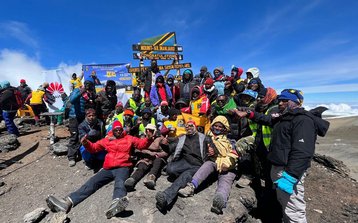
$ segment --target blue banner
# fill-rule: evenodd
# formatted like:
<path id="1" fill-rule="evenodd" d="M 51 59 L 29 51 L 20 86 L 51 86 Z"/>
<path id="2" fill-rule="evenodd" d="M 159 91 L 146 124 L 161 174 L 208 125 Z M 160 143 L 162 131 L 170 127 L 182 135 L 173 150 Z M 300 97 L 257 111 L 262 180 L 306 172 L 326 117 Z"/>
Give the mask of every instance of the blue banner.
<path id="1" fill-rule="evenodd" d="M 115 81 L 118 88 L 120 88 L 128 86 L 132 86 L 132 80 L 133 78 L 131 73 L 128 73 L 128 70 L 129 64 L 125 63 L 121 64 L 102 64 L 84 65 L 82 66 L 82 70 L 84 73 L 84 80 L 94 81 L 93 75 L 94 75 L 98 78 L 102 85 L 106 85 L 107 80 L 111 80 Z"/>

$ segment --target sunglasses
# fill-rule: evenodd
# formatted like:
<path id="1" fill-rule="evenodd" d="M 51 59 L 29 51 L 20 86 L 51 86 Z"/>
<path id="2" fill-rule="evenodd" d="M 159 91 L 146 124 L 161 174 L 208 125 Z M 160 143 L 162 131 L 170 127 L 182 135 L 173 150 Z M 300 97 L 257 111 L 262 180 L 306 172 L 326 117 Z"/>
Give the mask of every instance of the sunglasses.
<path id="1" fill-rule="evenodd" d="M 154 132 L 156 130 L 150 129 L 146 129 L 146 131 Z"/>
<path id="2" fill-rule="evenodd" d="M 196 127 L 192 124 L 188 124 L 184 126 L 187 128 L 191 127 L 190 128 Z"/>

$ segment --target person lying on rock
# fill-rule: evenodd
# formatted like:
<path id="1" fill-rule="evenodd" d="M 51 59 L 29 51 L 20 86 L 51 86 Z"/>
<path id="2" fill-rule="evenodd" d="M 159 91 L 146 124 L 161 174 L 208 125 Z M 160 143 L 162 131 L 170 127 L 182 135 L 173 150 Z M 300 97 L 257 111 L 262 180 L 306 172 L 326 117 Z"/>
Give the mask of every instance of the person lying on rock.
<path id="1" fill-rule="evenodd" d="M 60 211 L 68 213 L 72 208 L 80 203 L 103 186 L 114 180 L 113 200 L 110 206 L 106 212 L 106 217 L 109 219 L 121 212 L 124 211 L 128 204 L 127 192 L 124 185 L 124 181 L 128 178 L 132 163 L 130 159 L 130 155 L 133 148 L 140 150 L 146 149 L 153 142 L 153 136 L 152 132 L 148 131 L 146 137 L 141 139 L 128 135 L 123 129 L 122 124 L 118 121 L 114 121 L 112 128 L 113 136 L 109 136 L 94 143 L 88 140 L 86 136 L 81 139 L 81 142 L 90 153 L 95 153 L 103 150 L 107 151 L 102 169 L 98 172 L 76 191 L 70 194 L 65 199 L 59 199 L 53 196 L 49 196 L 46 200 L 48 207 L 54 212 L 58 212 Z"/>
<path id="2" fill-rule="evenodd" d="M 194 175 L 191 182 L 187 183 L 187 186 L 179 190 L 178 193 L 184 197 L 193 196 L 196 188 L 212 173 L 217 170 L 218 174 L 218 179 L 217 188 L 213 200 L 211 211 L 217 214 L 222 214 L 222 209 L 226 207 L 231 188 L 232 185 L 236 176 L 234 171 L 236 162 L 238 158 L 236 151 L 232 147 L 231 143 L 227 137 L 227 134 L 230 130 L 229 123 L 225 116 L 217 116 L 213 121 L 210 129 L 207 134 L 212 140 L 211 145 L 208 145 L 208 154 L 209 158 L 199 169 Z"/>
<path id="3" fill-rule="evenodd" d="M 177 141 L 170 144 L 171 147 L 176 149 L 173 155 L 173 161 L 168 163 L 166 170 L 167 174 L 171 177 L 175 177 L 176 178 L 172 185 L 163 191 L 159 191 L 156 195 L 156 206 L 162 213 L 166 213 L 168 206 L 172 204 L 173 201 L 177 195 L 179 189 L 185 187 L 187 183 L 191 181 L 192 177 L 200 167 L 207 159 L 207 153 L 208 149 L 207 146 L 210 142 L 209 138 L 203 134 L 197 131 L 196 125 L 194 121 L 190 120 L 185 125 L 186 134 L 179 137 Z"/>

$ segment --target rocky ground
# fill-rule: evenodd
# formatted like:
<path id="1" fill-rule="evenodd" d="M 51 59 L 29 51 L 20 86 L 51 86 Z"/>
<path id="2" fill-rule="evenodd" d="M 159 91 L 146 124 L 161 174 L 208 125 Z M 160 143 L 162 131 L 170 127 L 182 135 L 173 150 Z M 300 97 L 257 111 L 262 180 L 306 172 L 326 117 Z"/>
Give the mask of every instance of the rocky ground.
<path id="1" fill-rule="evenodd" d="M 82 161 L 72 168 L 68 167 L 68 162 L 65 156 L 56 156 L 49 150 L 48 127 L 42 127 L 32 127 L 17 139 L 22 144 L 18 149 L 5 153 L 0 153 L 0 180 L 5 183 L 0 189 L 0 222 L 24 222 L 24 216 L 38 208 L 46 208 L 45 198 L 49 195 L 64 196 L 76 189 L 92 176 L 93 172 L 85 169 Z M 216 186 L 214 183 L 191 198 L 178 198 L 174 205 L 165 216 L 155 208 L 155 191 L 149 190 L 143 186 L 142 180 L 136 187 L 136 191 L 129 193 L 130 203 L 125 213 L 118 217 L 107 220 L 104 214 L 110 203 L 113 187 L 113 182 L 98 191 L 89 198 L 74 208 L 67 216 L 72 222 L 236 222 L 260 222 L 245 214 L 247 210 L 243 204 L 247 207 L 255 206 L 255 197 L 250 187 L 241 188 L 234 186 L 230 198 L 228 208 L 224 209 L 224 214 L 219 216 L 209 211 Z M 338 162 L 334 163 L 337 168 L 325 166 L 317 162 L 312 162 L 312 167 L 308 173 L 305 183 L 306 187 L 307 215 L 309 222 L 358 222 L 358 191 L 357 182 L 345 174 L 344 164 Z M 49 211 L 40 222 L 63 222 L 64 215 L 55 215 Z M 56 134 L 62 140 L 68 136 L 67 129 L 60 126 L 56 128 Z M 166 188 L 169 184 L 165 176 L 158 179 L 157 191 Z M 319 139 L 320 145 L 327 139 Z"/>

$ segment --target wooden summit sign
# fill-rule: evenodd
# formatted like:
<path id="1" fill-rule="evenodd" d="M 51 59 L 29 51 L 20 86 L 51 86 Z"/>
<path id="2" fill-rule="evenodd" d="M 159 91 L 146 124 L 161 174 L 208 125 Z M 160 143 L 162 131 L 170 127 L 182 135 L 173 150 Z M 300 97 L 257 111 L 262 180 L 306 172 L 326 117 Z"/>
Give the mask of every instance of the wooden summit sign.
<path id="1" fill-rule="evenodd" d="M 161 70 L 167 70 L 178 69 L 187 68 L 191 68 L 191 63 L 182 63 L 184 64 L 179 64 L 163 65 L 158 65 L 158 69 Z M 131 73 L 135 73 L 147 70 L 149 67 L 150 66 L 146 66 L 144 67 L 133 67 L 128 69 L 128 72 Z"/>
<path id="2" fill-rule="evenodd" d="M 156 54 L 138 53 L 133 53 L 133 59 L 137 59 L 156 60 L 183 60 L 183 55 L 181 54 Z"/>
<path id="3" fill-rule="evenodd" d="M 155 51 L 172 52 L 181 52 L 183 51 L 183 47 L 181 46 L 174 46 L 156 45 L 143 45 L 133 44 L 132 46 L 132 50 L 135 51 Z"/>

